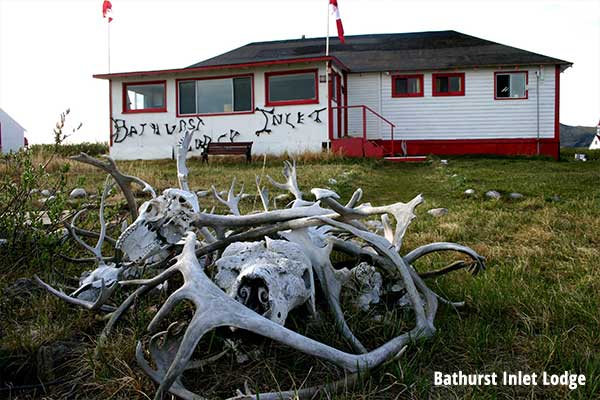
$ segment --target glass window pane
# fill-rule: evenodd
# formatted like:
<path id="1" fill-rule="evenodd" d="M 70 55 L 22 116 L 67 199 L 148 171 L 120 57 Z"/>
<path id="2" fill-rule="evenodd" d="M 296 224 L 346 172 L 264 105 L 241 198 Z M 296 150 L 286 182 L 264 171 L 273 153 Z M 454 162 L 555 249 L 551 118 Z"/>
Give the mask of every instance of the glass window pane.
<path id="1" fill-rule="evenodd" d="M 510 75 L 506 74 L 497 74 L 496 77 L 496 97 L 499 98 L 508 98 L 510 95 Z"/>
<path id="2" fill-rule="evenodd" d="M 449 91 L 452 92 L 460 92 L 461 90 L 461 77 L 455 76 L 451 76 L 453 77 L 449 77 Z"/>
<path id="3" fill-rule="evenodd" d="M 308 73 L 304 73 L 285 75 L 277 75 L 268 77 L 269 85 L 269 101 L 309 100 L 316 99 L 316 93 L 315 89 L 316 85 L 314 73 L 310 72 Z"/>
<path id="4" fill-rule="evenodd" d="M 420 91 L 420 80 L 417 78 L 410 78 L 406 81 L 408 81 L 408 93 L 415 94 L 419 93 Z"/>
<path id="5" fill-rule="evenodd" d="M 510 96 L 514 98 L 524 98 L 526 89 L 526 73 L 515 73 L 510 75 Z"/>
<path id="6" fill-rule="evenodd" d="M 231 112 L 233 109 L 233 96 L 232 79 L 208 79 L 206 80 L 197 80 L 197 107 L 198 113 L 216 113 Z"/>
<path id="7" fill-rule="evenodd" d="M 406 94 L 408 91 L 408 80 L 405 78 L 399 78 L 395 80 L 396 84 L 396 92 L 399 94 Z"/>
<path id="8" fill-rule="evenodd" d="M 196 81 L 187 81 L 185 82 L 179 82 L 179 114 L 196 114 Z"/>
<path id="9" fill-rule="evenodd" d="M 234 111 L 252 111 L 252 92 L 251 77 L 242 77 L 233 79 L 234 103 Z"/>
<path id="10" fill-rule="evenodd" d="M 437 77 L 436 80 L 436 86 L 437 92 L 444 93 L 448 92 L 448 77 Z"/>
<path id="11" fill-rule="evenodd" d="M 126 110 L 162 109 L 165 107 L 164 102 L 164 85 L 162 84 L 126 85 L 128 103 L 126 105 Z"/>

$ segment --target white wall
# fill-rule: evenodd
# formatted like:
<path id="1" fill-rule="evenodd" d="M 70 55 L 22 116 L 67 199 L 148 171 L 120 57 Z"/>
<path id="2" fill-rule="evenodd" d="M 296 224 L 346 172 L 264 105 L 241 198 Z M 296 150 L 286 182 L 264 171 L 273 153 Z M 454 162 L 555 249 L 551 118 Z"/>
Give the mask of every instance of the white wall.
<path id="1" fill-rule="evenodd" d="M 137 133 L 124 138 L 124 130 L 117 132 L 113 126 L 113 145 L 110 152 L 115 159 L 147 159 L 170 158 L 180 136 L 180 122 L 192 120 L 195 125 L 199 119 L 195 117 L 176 118 L 175 79 L 244 74 L 254 73 L 254 106 L 263 109 L 270 110 L 274 107 L 265 107 L 265 91 L 264 72 L 283 71 L 318 68 L 318 76 L 325 75 L 325 63 L 283 65 L 282 66 L 213 71 L 200 73 L 154 76 L 143 78 L 132 78 L 112 81 L 112 118 L 119 120 L 118 124 L 122 126 L 124 120 L 129 132 L 133 125 Z M 223 134 L 229 135 L 231 129 L 241 134 L 235 138 L 235 142 L 253 141 L 252 154 L 257 156 L 265 153 L 278 155 L 287 152 L 292 154 L 308 151 L 321 151 L 322 142 L 328 141 L 327 125 L 328 117 L 326 109 L 319 113 L 318 118 L 321 122 L 315 122 L 316 114 L 309 116 L 315 110 L 325 108 L 327 103 L 326 83 L 318 83 L 319 104 L 275 106 L 274 114 L 283 114 L 283 124 L 273 126 L 273 116 L 267 113 L 269 134 L 261 133 L 259 137 L 254 133 L 265 126 L 265 115 L 259 111 L 250 114 L 209 116 L 201 116 L 203 123 L 193 137 L 200 142 L 204 135 L 211 137 L 214 142 Z M 167 112 L 150 113 L 122 114 L 122 82 L 140 82 L 145 81 L 166 80 L 166 88 Z M 160 134 L 155 134 L 149 124 L 158 124 Z M 287 113 L 294 127 L 284 124 Z M 168 134 L 165 124 L 175 129 L 174 134 Z M 193 141 L 192 147 L 196 156 L 200 154 Z M 301 113 L 302 123 L 298 123 L 298 113 Z M 146 124 L 141 135 L 142 124 Z M 229 141 L 228 135 L 223 141 Z"/>
<path id="2" fill-rule="evenodd" d="M 494 72 L 498 69 L 470 69 L 451 71 L 449 72 L 465 72 L 465 96 L 432 97 L 432 72 L 414 71 L 405 74 L 424 74 L 424 97 L 391 98 L 391 75 L 381 73 L 349 74 L 348 83 L 348 105 L 366 104 L 396 125 L 394 138 L 414 140 L 457 139 L 524 138 L 536 138 L 537 131 L 536 83 L 535 66 L 521 69 L 528 70 L 528 100 L 494 100 Z M 540 138 L 554 138 L 554 107 L 555 71 L 554 66 L 543 67 L 543 78 L 540 82 Z M 349 114 L 349 125 L 353 130 L 363 129 L 357 125 L 363 122 L 358 116 Z M 383 139 L 389 139 L 389 130 L 382 126 Z"/>
<path id="3" fill-rule="evenodd" d="M 24 144 L 24 129 L 4 111 L 0 108 L 0 133 L 1 137 L 0 141 L 2 149 L 2 153 L 7 153 L 11 151 L 17 152 Z"/>

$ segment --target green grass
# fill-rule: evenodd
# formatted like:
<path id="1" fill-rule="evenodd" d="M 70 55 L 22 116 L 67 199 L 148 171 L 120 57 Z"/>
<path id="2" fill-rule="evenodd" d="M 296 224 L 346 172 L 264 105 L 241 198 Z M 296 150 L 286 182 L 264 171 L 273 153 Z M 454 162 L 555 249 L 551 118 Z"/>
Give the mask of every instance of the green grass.
<path id="1" fill-rule="evenodd" d="M 600 163 L 596 160 L 585 163 L 516 158 L 454 158 L 444 167 L 438 160 L 416 165 L 391 164 L 367 160 L 332 159 L 299 161 L 299 185 L 306 192 L 313 187 L 332 187 L 345 201 L 358 186 L 365 192 L 363 201 L 378 205 L 407 200 L 422 192 L 426 200 L 406 235 L 401 253 L 434 241 L 454 241 L 471 247 L 487 258 L 487 270 L 475 278 L 462 271 L 427 282 L 434 291 L 456 301 L 465 299 L 468 305 L 461 310 L 441 305 L 437 314 L 435 336 L 410 346 L 401 359 L 377 369 L 363 384 L 336 397 L 340 399 L 439 398 L 505 399 L 520 398 L 590 399 L 600 397 Z M 34 288 L 15 294 L 9 290 L 16 279 L 38 274 L 48 281 L 76 285 L 69 277 L 76 277 L 86 266 L 68 264 L 56 256 L 57 252 L 85 255 L 70 242 L 37 248 L 33 245 L 27 254 L 2 258 L 13 262 L 0 268 L 0 381 L 23 385 L 67 377 L 68 381 L 34 391 L 0 392 L 0 396 L 19 398 L 67 398 L 112 399 L 152 398 L 156 387 L 135 364 L 135 345 L 164 297 L 142 298 L 121 322 L 97 360 L 93 356 L 97 336 L 105 323 L 100 318 L 72 307 Z M 250 355 L 250 362 L 240 367 L 230 355 L 203 370 L 186 374 L 185 381 L 193 389 L 209 398 L 230 396 L 247 382 L 251 389 L 269 390 L 297 388 L 340 378 L 342 372 L 331 365 L 252 335 L 243 335 L 242 349 Z M 587 384 L 581 388 L 512 386 L 434 388 L 433 371 L 449 373 L 460 371 L 467 373 L 536 372 L 561 373 L 566 370 L 586 375 Z M 249 165 L 231 161 L 213 162 L 207 166 L 193 159 L 189 162 L 191 187 L 199 191 L 213 184 L 220 190 L 227 189 L 233 176 L 246 185 L 246 192 L 254 193 L 254 175 L 269 175 L 280 180 L 281 160 L 258 160 Z M 380 306 L 368 313 L 353 311 L 345 298 L 348 323 L 370 349 L 392 338 L 413 321 L 411 313 Z M 176 185 L 176 173 L 173 161 L 119 162 L 124 172 L 141 177 L 160 190 Z M 321 309 L 322 322 L 304 320 L 302 310 L 291 315 L 288 327 L 349 352 L 350 348 L 335 332 L 330 316 Z M 74 163 L 70 171 L 70 186 L 82 185 L 95 193 L 105 178 L 91 167 Z M 218 353 L 231 333 L 225 329 L 202 339 L 196 357 Z M 418 270 L 436 269 L 456 259 L 454 254 L 430 255 L 417 263 Z M 67 354 L 52 365 L 55 371 L 44 370 L 43 354 L 58 343 L 67 344 Z M 450 213 L 438 219 L 427 215 L 427 209 L 446 206 Z M 242 212 L 260 208 L 260 202 L 250 198 L 242 203 Z M 484 192 L 495 189 L 504 195 L 499 201 L 485 199 Z M 189 321 L 190 309 L 183 305 L 174 315 Z M 509 200 L 506 194 L 516 191 L 525 195 L 523 200 Z M 466 188 L 475 188 L 477 195 L 468 199 L 463 193 Z M 202 207 L 211 208 L 215 201 L 201 199 Z M 329 185 L 328 178 L 336 178 L 337 184 Z M 124 202 L 115 196 L 110 202 Z"/>

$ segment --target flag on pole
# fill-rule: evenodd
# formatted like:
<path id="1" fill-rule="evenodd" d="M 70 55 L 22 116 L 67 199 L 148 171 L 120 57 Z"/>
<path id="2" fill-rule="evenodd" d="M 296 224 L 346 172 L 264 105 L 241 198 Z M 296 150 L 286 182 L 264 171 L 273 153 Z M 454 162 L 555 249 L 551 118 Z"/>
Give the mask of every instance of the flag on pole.
<path id="1" fill-rule="evenodd" d="M 332 13 L 335 15 L 338 34 L 338 37 L 341 43 L 345 43 L 344 35 L 344 31 L 342 23 L 338 6 L 337 0 L 329 0 L 329 3 L 332 9 Z"/>
<path id="2" fill-rule="evenodd" d="M 110 1 L 108 0 L 104 0 L 102 7 L 102 10 L 103 18 L 108 18 L 108 21 L 109 23 L 113 20 L 112 15 L 112 5 Z"/>

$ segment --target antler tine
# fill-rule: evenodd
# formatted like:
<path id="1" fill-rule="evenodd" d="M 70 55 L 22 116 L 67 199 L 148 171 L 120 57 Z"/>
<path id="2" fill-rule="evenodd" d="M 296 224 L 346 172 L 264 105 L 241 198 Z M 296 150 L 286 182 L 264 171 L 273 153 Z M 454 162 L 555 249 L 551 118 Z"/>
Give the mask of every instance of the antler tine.
<path id="1" fill-rule="evenodd" d="M 260 196 L 263 207 L 263 208 L 267 213 L 269 210 L 269 206 L 268 208 L 269 200 L 269 193 L 267 187 L 263 187 L 262 190 L 260 186 L 261 178 L 257 175 L 255 178 L 255 180 L 259 196 Z"/>
<path id="2" fill-rule="evenodd" d="M 102 256 L 97 249 L 97 247 L 93 247 L 89 245 L 84 241 L 80 238 L 76 232 L 76 222 L 80 215 L 87 211 L 86 209 L 82 209 L 75 214 L 71 222 L 70 228 L 71 226 L 70 232 L 75 240 L 83 247 L 94 255 L 95 258 L 98 262 L 102 260 Z M 102 232 L 99 236 L 99 239 L 103 237 Z"/>
<path id="3" fill-rule="evenodd" d="M 214 185 L 210 186 L 214 197 L 221 203 L 229 208 L 232 214 L 238 216 L 240 215 L 239 206 L 239 202 L 243 194 L 243 190 L 244 186 L 242 185 L 240 193 L 237 195 L 235 195 L 234 190 L 235 190 L 236 178 L 234 177 L 230 188 L 228 192 L 227 200 L 223 199 L 219 194 L 216 189 Z"/>
<path id="4" fill-rule="evenodd" d="M 71 304 L 83 307 L 89 310 L 94 311 L 98 310 L 108 312 L 115 311 L 115 308 L 104 304 L 112 294 L 118 285 L 115 283 L 107 287 L 104 284 L 104 280 L 102 280 L 102 286 L 100 294 L 96 301 L 92 302 L 69 296 L 63 292 L 56 289 L 44 282 L 37 275 L 33 275 L 38 285 L 55 296 Z"/>
<path id="5" fill-rule="evenodd" d="M 302 200 L 302 193 L 299 188 L 297 183 L 296 162 L 294 159 L 292 164 L 287 159 L 284 163 L 283 175 L 286 179 L 286 183 L 278 183 L 272 178 L 268 175 L 266 176 L 272 185 L 282 190 L 291 192 L 297 200 Z"/>
<path id="6" fill-rule="evenodd" d="M 106 177 L 104 189 L 102 194 L 99 212 L 99 219 L 101 226 L 100 234 L 95 249 L 101 260 L 102 260 L 101 250 L 106 234 L 107 226 L 104 217 L 104 210 L 105 206 L 106 198 L 114 186 L 114 181 L 110 183 L 111 178 L 110 175 Z"/>
<path id="7" fill-rule="evenodd" d="M 177 174 L 179 185 L 182 190 L 189 191 L 188 179 L 188 175 L 189 171 L 186 165 L 186 159 L 188 151 L 193 135 L 194 131 L 186 130 L 182 139 L 177 149 Z"/>

